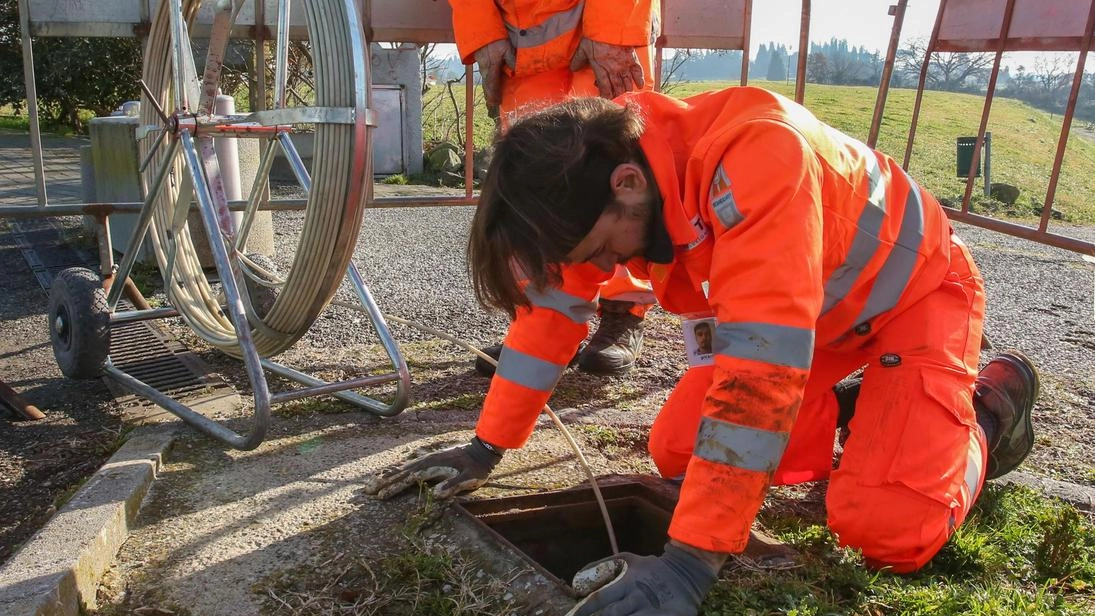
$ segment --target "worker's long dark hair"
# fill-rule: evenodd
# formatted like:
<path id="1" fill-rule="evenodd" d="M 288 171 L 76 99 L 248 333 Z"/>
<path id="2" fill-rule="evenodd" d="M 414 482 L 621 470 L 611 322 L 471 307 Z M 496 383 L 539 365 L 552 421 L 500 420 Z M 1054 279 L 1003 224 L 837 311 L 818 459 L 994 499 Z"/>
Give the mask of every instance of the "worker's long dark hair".
<path id="1" fill-rule="evenodd" d="M 513 317 L 517 308 L 529 306 L 521 281 L 526 280 L 537 290 L 559 282 L 559 265 L 566 261 L 566 255 L 588 234 L 600 215 L 613 200 L 609 176 L 620 163 L 644 159 L 637 143 L 644 127 L 636 110 L 601 98 L 577 98 L 530 115 L 516 122 L 497 140 L 472 223 L 467 249 L 467 265 L 477 300 L 487 308 L 498 308 Z"/>

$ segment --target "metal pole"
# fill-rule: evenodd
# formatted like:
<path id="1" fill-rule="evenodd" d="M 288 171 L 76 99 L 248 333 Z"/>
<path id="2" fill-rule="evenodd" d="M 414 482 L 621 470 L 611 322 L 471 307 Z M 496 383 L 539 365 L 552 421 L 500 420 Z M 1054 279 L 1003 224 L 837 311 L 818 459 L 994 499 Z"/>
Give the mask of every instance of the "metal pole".
<path id="1" fill-rule="evenodd" d="M 947 4 L 947 0 L 941 0 L 936 20 L 930 40 L 927 46 L 921 68 L 916 96 L 902 165 L 903 170 L 908 171 L 918 119 L 920 112 L 926 80 L 932 54 L 937 43 L 943 15 Z"/>
<path id="2" fill-rule="evenodd" d="M 981 121 L 979 126 L 978 137 L 975 143 L 972 160 L 979 161 L 983 149 L 982 145 L 984 141 L 1003 53 L 1006 47 L 1007 36 L 1010 28 L 1016 2 L 1015 0 L 1007 0 L 1003 19 L 1000 30 L 995 59 L 987 89 Z M 973 188 L 976 169 L 976 165 L 970 164 L 962 205 L 962 212 L 968 212 Z"/>
<path id="3" fill-rule="evenodd" d="M 24 77 L 28 107 L 28 120 L 30 131 L 32 158 L 34 168 L 38 207 L 43 210 L 47 205 L 48 199 L 46 189 L 41 134 L 38 113 L 38 104 L 33 56 L 33 48 L 30 31 L 30 13 L 28 0 L 19 0 L 20 29 L 22 46 Z"/>
<path id="4" fill-rule="evenodd" d="M 474 87 L 473 70 L 471 65 L 467 65 L 465 69 L 466 82 L 465 107 L 465 141 L 464 146 L 465 186 L 465 196 L 470 198 L 473 192 L 474 176 L 474 146 L 473 142 L 474 114 Z"/>
<path id="5" fill-rule="evenodd" d="M 890 7 L 890 15 L 894 16 L 894 23 L 892 28 L 886 57 L 871 125 L 867 145 L 872 148 L 876 147 L 882 119 L 888 95 L 888 91 L 895 61 L 906 8 L 908 0 L 899 0 L 897 4 Z"/>
<path id="6" fill-rule="evenodd" d="M 1052 209 L 1053 202 L 1073 117 L 1084 75 L 1086 56 L 1092 51 L 1093 38 L 1095 38 L 1095 2 L 1093 2 L 1090 9 L 1083 43 L 1080 49 L 1068 104 L 1066 108 L 1049 184 L 1039 224 L 1039 230 L 1043 231 L 1047 229 Z"/>
<path id="7" fill-rule="evenodd" d="M 810 0 L 802 0 L 799 45 L 799 56 L 797 64 L 795 95 L 795 101 L 800 104 L 804 103 L 804 98 L 806 79 L 806 57 L 808 52 L 811 14 L 812 10 Z"/>
<path id="8" fill-rule="evenodd" d="M 743 20 L 744 25 L 743 32 L 743 55 L 740 80 L 740 85 L 747 85 L 748 81 L 748 76 L 750 53 L 751 17 L 752 11 L 752 0 L 746 0 L 745 4 Z"/>

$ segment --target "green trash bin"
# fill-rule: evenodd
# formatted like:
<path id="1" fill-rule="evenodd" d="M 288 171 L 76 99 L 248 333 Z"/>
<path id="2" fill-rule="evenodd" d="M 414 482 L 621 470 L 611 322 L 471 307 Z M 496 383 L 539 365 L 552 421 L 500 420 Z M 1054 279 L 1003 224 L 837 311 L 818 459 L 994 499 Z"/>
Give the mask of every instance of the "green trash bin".
<path id="1" fill-rule="evenodd" d="M 958 137 L 956 140 L 956 176 L 960 178 L 967 178 L 969 174 L 970 168 L 973 163 L 973 157 L 977 139 L 976 135 L 971 137 Z M 981 177 L 981 166 L 978 161 L 976 165 L 975 177 Z"/>

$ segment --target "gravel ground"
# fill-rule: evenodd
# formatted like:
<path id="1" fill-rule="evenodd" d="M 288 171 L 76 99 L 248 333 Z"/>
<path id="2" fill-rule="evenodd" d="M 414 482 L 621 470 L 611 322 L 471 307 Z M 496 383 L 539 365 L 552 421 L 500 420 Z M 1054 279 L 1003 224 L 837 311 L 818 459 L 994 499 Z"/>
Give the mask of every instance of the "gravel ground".
<path id="1" fill-rule="evenodd" d="M 488 381 L 474 374 L 468 354 L 411 328 L 393 326 L 413 374 L 412 406 L 395 420 L 380 421 L 337 404 L 306 402 L 277 409 L 268 443 L 255 453 L 237 454 L 190 433 L 155 486 L 137 530 L 121 554 L 114 580 L 103 588 L 106 613 L 121 613 L 148 604 L 178 605 L 178 601 L 155 593 L 178 586 L 179 592 L 196 592 L 180 580 L 209 581 L 188 558 L 201 552 L 235 594 L 249 594 L 249 583 L 305 563 L 320 543 L 293 534 L 313 523 L 324 525 L 349 514 L 347 499 L 361 476 L 425 443 L 452 442 L 472 425 Z M 1038 446 L 1023 468 L 1036 474 L 1095 486 L 1090 450 L 1095 438 L 1095 331 L 1092 269 L 1075 254 L 959 224 L 986 278 L 989 298 L 987 332 L 998 348 L 1018 347 L 1032 356 L 1042 369 L 1043 394 L 1037 405 Z M 64 381 L 54 367 L 43 317 L 44 295 L 7 235 L 0 232 L 0 317 L 0 367 L 4 379 L 50 416 L 43 423 L 11 422 L 0 436 L 0 471 L 4 480 L 0 501 L 0 561 L 10 555 L 48 516 L 54 501 L 100 464 L 120 434 L 119 412 L 101 383 Z M 381 308 L 387 313 L 428 324 L 477 344 L 495 343 L 505 331 L 505 318 L 483 312 L 473 302 L 462 257 L 471 208 L 448 207 L 367 211 L 356 261 Z M 650 470 L 641 450 L 642 433 L 685 365 L 677 318 L 655 309 L 649 318 L 647 343 L 641 361 L 627 378 L 603 379 L 568 371 L 553 401 L 554 408 L 579 407 L 570 420 L 606 422 L 627 433 L 630 455 L 607 459 L 592 430 L 583 442 L 599 452 L 598 468 L 632 472 Z M 361 315 L 336 306 L 323 315 L 301 342 L 280 358 L 287 364 L 327 377 L 377 370 L 384 361 Z M 237 364 L 210 350 L 178 323 L 168 322 L 169 329 L 246 393 Z M 299 457 L 328 442 L 346 443 L 341 456 L 322 461 L 322 469 L 346 468 L 334 481 Z M 277 213 L 274 230 L 281 246 L 296 238 L 301 216 Z M 285 506 L 284 516 L 249 511 L 247 496 L 267 498 L 271 490 L 297 485 L 262 506 L 269 512 Z M 524 488 L 569 480 L 573 465 L 559 475 L 534 474 Z M 1067 228 L 1059 232 L 1095 240 L 1095 228 Z M 318 500 L 300 482 L 333 485 Z M 589 416 L 596 407 L 618 409 L 612 416 Z M 248 415 L 232 420 L 234 429 L 247 430 Z M 260 564 L 235 573 L 227 562 Z M 315 509 L 296 510 L 296 500 L 315 501 Z M 222 613 L 251 613 L 259 599 L 250 598 L 244 611 Z M 339 292 L 344 300 L 354 299 L 348 287 Z M 289 249 L 281 248 L 278 260 L 287 262 Z"/>

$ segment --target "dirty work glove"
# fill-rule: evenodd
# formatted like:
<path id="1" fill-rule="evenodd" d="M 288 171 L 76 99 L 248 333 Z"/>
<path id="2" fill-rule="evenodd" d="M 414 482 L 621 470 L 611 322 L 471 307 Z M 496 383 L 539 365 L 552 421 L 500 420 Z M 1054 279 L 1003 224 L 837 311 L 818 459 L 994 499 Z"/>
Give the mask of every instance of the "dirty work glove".
<path id="1" fill-rule="evenodd" d="M 645 79 L 634 47 L 626 46 L 619 46 L 583 38 L 571 60 L 570 71 L 577 71 L 588 64 L 592 68 L 600 95 L 607 98 L 613 98 L 630 91 L 644 87 Z"/>
<path id="2" fill-rule="evenodd" d="M 492 118 L 497 118 L 502 96 L 502 88 L 501 83 L 504 64 L 508 65 L 511 69 L 515 69 L 515 50 L 508 39 L 501 39 L 484 45 L 474 53 L 474 58 L 479 67 L 488 115 Z"/>
<path id="3" fill-rule="evenodd" d="M 444 449 L 407 462 L 400 466 L 387 470 L 365 482 L 364 492 L 384 500 L 420 482 L 439 481 L 433 490 L 434 496 L 440 499 L 446 499 L 458 493 L 477 489 L 484 483 L 493 469 L 502 458 L 502 450 L 488 446 L 476 436 L 467 444 Z"/>
<path id="4" fill-rule="evenodd" d="M 717 578 L 717 572 L 698 557 L 667 542 L 663 555 L 659 557 L 623 553 L 590 564 L 575 575 L 573 587 L 579 594 L 596 590 L 576 605 L 566 616 L 592 616 L 596 614 L 603 616 L 695 616 L 706 594 Z"/>

